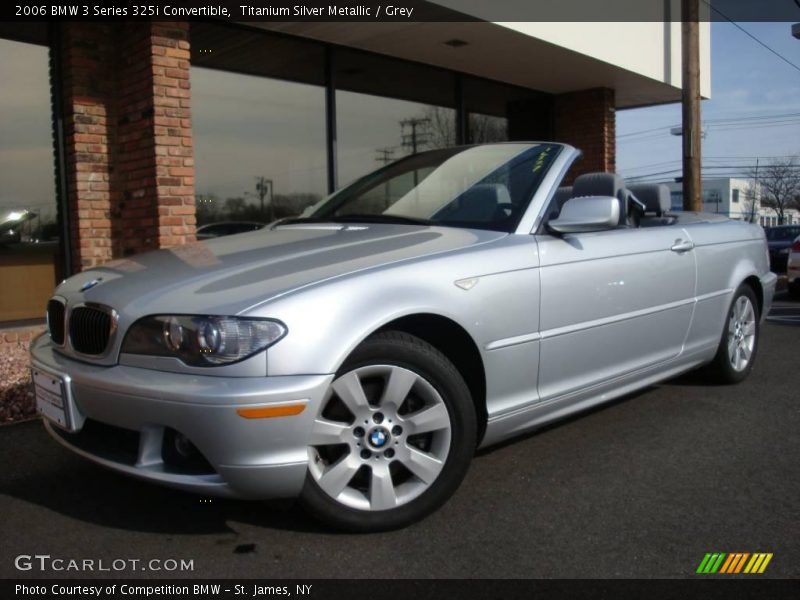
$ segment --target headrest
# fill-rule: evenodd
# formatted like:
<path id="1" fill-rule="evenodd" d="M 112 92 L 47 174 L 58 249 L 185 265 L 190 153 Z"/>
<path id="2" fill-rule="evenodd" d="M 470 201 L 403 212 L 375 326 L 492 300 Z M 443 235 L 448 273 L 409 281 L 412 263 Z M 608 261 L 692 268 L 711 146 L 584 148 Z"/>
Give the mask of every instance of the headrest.
<path id="1" fill-rule="evenodd" d="M 564 203 L 573 196 L 573 190 L 572 186 L 563 186 L 558 188 L 557 189 L 555 195 L 554 194 L 555 201 L 560 208 Z"/>
<path id="2" fill-rule="evenodd" d="M 599 173 L 589 173 L 578 176 L 575 180 L 572 192 L 572 197 L 591 196 L 609 196 L 618 197 L 620 191 L 625 188 L 624 180 L 619 176 L 613 173 Z"/>
<path id="3" fill-rule="evenodd" d="M 474 185 L 464 194 L 464 198 L 469 198 L 472 200 L 479 198 L 496 204 L 510 204 L 511 200 L 510 193 L 505 185 L 497 183 L 484 183 Z"/>
<path id="4" fill-rule="evenodd" d="M 671 207 L 671 200 L 669 188 L 663 184 L 637 184 L 628 186 L 629 191 L 641 202 L 646 206 L 646 213 L 655 213 L 658 217 L 669 211 Z"/>

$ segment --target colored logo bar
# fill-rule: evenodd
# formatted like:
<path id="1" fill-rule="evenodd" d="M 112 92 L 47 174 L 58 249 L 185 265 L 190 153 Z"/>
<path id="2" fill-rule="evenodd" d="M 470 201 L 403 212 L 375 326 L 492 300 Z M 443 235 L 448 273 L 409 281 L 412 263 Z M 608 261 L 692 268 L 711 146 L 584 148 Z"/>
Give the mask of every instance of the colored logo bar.
<path id="1" fill-rule="evenodd" d="M 764 573 L 767 566 L 773 557 L 773 553 L 706 553 L 703 559 L 697 568 L 696 573 L 701 574 L 736 574 L 740 573 L 751 574 L 757 574 Z"/>

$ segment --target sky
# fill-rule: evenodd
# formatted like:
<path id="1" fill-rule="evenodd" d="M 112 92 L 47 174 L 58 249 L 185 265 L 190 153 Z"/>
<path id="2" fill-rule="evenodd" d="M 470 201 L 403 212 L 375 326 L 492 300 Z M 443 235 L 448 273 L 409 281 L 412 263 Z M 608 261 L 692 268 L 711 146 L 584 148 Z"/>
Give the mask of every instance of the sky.
<path id="1" fill-rule="evenodd" d="M 711 98 L 702 102 L 702 118 L 706 131 L 702 150 L 705 177 L 713 173 L 719 175 L 747 170 L 740 166 L 735 169 L 708 168 L 738 165 L 755 165 L 757 156 L 761 165 L 771 157 L 800 154 L 800 40 L 792 37 L 790 23 L 743 23 L 739 25 L 797 66 L 796 70 L 729 22 L 712 23 L 711 44 Z M 644 176 L 659 173 L 648 180 L 666 180 L 680 173 L 664 173 L 681 167 L 681 138 L 669 134 L 668 128 L 681 124 L 681 104 L 617 111 L 617 170 L 627 178 Z"/>

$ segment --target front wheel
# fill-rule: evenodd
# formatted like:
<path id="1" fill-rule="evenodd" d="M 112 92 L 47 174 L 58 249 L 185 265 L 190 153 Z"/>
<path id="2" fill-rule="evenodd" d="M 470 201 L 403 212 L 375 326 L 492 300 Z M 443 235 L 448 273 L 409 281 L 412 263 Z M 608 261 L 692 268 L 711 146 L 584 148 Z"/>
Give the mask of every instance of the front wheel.
<path id="1" fill-rule="evenodd" d="M 312 514 L 335 527 L 352 531 L 376 531 L 401 527 L 421 519 L 444 503 L 453 493 L 465 475 L 476 446 L 476 416 L 469 390 L 459 372 L 443 354 L 419 338 L 400 332 L 389 331 L 375 334 L 360 345 L 345 362 L 325 395 L 311 431 L 308 450 L 309 468 L 301 500 Z"/>
<path id="2" fill-rule="evenodd" d="M 743 381 L 752 369 L 758 347 L 758 341 L 760 328 L 759 324 L 758 303 L 753 289 L 747 285 L 742 285 L 736 291 L 728 313 L 725 325 L 716 356 L 710 366 L 712 373 L 720 383 L 737 383 Z"/>

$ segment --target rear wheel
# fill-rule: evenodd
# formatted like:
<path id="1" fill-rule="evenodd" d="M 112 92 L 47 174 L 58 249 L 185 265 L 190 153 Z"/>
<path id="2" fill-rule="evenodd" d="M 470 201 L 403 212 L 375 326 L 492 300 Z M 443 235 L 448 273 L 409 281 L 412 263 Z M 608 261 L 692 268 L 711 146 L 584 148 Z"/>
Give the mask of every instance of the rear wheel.
<path id="1" fill-rule="evenodd" d="M 726 322 L 717 353 L 710 367 L 712 373 L 720 383 L 737 383 L 744 380 L 752 369 L 758 348 L 759 324 L 758 304 L 754 291 L 750 286 L 743 284 L 736 291 L 727 316 Z"/>
<path id="2" fill-rule="evenodd" d="M 469 390 L 458 371 L 443 354 L 419 338 L 400 332 L 381 332 L 371 337 L 355 350 L 339 371 L 327 392 L 313 426 L 309 442 L 309 468 L 301 500 L 307 509 L 318 518 L 336 527 L 353 531 L 375 531 L 401 527 L 421 519 L 444 503 L 453 493 L 464 477 L 476 445 L 476 416 Z"/>

